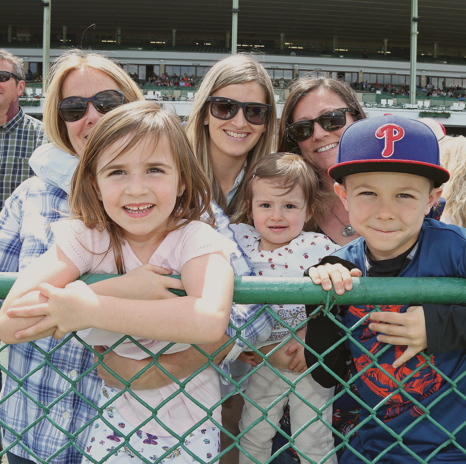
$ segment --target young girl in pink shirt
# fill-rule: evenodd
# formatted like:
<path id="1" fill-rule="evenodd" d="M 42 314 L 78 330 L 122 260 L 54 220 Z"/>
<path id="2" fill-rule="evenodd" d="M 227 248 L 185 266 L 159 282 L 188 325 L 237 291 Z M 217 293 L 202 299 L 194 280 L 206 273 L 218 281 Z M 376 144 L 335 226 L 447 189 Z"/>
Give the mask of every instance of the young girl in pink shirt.
<path id="1" fill-rule="evenodd" d="M 192 344 L 218 341 L 225 332 L 231 310 L 233 290 L 233 272 L 229 263 L 230 253 L 236 253 L 236 245 L 216 232 L 211 226 L 198 220 L 206 210 L 215 223 L 210 207 L 210 190 L 207 180 L 197 162 L 176 116 L 164 111 L 156 103 L 138 102 L 117 109 L 104 116 L 90 135 L 73 180 L 70 201 L 71 218 L 51 225 L 57 243 L 22 273 L 5 301 L 3 310 L 43 301 L 46 317 L 12 318 L 12 333 L 24 328 L 23 335 L 31 328 L 30 336 L 16 341 L 35 340 L 34 331 L 57 337 L 76 330 L 86 344 L 111 346 L 120 356 L 141 359 L 156 354 L 182 351 Z M 151 462 L 169 457 L 170 462 L 188 463 L 194 459 L 207 463 L 219 453 L 219 430 L 216 424 L 221 422 L 219 375 L 209 366 L 180 388 L 179 382 L 155 390 L 133 391 L 128 388 L 120 390 L 103 385 L 98 405 L 102 410 L 91 425 L 84 461 L 134 462 L 135 451 Z M 73 282 L 83 273 L 122 274 L 146 264 L 159 266 L 179 274 L 187 296 L 163 300 L 143 299 L 137 301 L 94 294 L 83 282 Z M 67 305 L 71 294 L 81 303 Z M 179 446 L 178 436 L 183 436 L 183 446 Z"/>

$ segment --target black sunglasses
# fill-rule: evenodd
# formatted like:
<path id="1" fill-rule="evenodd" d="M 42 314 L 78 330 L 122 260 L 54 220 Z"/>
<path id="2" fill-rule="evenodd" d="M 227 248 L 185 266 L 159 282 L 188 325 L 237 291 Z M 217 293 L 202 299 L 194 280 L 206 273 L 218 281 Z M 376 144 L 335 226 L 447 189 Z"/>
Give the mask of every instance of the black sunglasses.
<path id="1" fill-rule="evenodd" d="M 68 97 L 64 99 L 59 103 L 58 108 L 59 113 L 63 120 L 67 122 L 73 122 L 81 119 L 86 114 L 88 102 L 92 103 L 97 111 L 104 114 L 122 105 L 125 101 L 124 95 L 121 91 L 115 90 L 104 90 L 88 98 L 77 96 Z"/>
<path id="2" fill-rule="evenodd" d="M 339 108 L 326 113 L 325 113 L 314 119 L 306 120 L 302 120 L 292 124 L 287 127 L 287 131 L 292 138 L 297 142 L 301 142 L 307 140 L 313 135 L 314 129 L 314 125 L 316 122 L 326 131 L 335 131 L 343 128 L 346 124 L 346 112 L 352 112 L 352 109 L 348 108 Z"/>
<path id="3" fill-rule="evenodd" d="M 8 81 L 11 77 L 15 78 L 18 81 L 24 80 L 22 79 L 13 73 L 6 71 L 0 71 L 0 82 L 4 82 Z"/>
<path id="4" fill-rule="evenodd" d="M 210 103 L 210 112 L 216 119 L 227 120 L 234 118 L 240 108 L 243 108 L 245 119 L 250 123 L 256 125 L 262 125 L 267 123 L 273 106 L 264 103 L 246 102 L 242 102 L 223 97 L 216 97 L 212 96 L 209 97 Z"/>

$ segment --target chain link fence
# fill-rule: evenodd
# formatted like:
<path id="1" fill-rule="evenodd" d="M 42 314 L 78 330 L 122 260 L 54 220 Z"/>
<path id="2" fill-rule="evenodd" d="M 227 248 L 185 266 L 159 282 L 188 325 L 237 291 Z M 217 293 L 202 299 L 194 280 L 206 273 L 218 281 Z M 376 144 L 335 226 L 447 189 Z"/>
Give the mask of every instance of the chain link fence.
<path id="1" fill-rule="evenodd" d="M 88 430 L 99 417 L 113 430 L 114 445 L 108 453 L 108 458 L 123 450 L 146 463 L 169 463 L 183 449 L 196 462 L 218 462 L 231 448 L 236 447 L 254 462 L 263 464 L 246 453 L 240 443 L 240 438 L 259 422 L 266 421 L 289 442 L 264 462 L 269 463 L 289 446 L 295 450 L 302 463 L 315 462 L 303 453 L 295 443 L 296 439 L 315 423 L 320 422 L 335 436 L 335 447 L 319 461 L 330 463 L 345 450 L 353 456 L 344 462 L 385 463 L 411 462 L 428 463 L 443 462 L 444 453 L 451 449 L 453 454 L 462 457 L 447 462 L 466 462 L 465 435 L 466 416 L 461 414 L 466 401 L 466 369 L 459 370 L 447 376 L 432 358 L 424 353 L 418 354 L 416 367 L 402 376 L 403 366 L 394 372 L 384 361 L 386 353 L 394 349 L 391 345 L 384 345 L 375 353 L 367 349 L 360 329 L 367 323 L 369 311 L 350 328 L 331 310 L 337 305 L 378 305 L 371 307 L 373 311 L 387 310 L 384 305 L 417 305 L 425 303 L 460 304 L 466 300 L 465 280 L 452 278 L 368 278 L 354 279 L 354 289 L 339 297 L 333 292 L 325 292 L 305 278 L 264 278 L 236 277 L 234 301 L 241 304 L 264 303 L 262 311 L 269 311 L 278 323 L 280 318 L 267 304 L 320 304 L 300 326 L 292 330 L 294 338 L 304 345 L 295 332 L 314 317 L 322 312 L 340 328 L 341 339 L 323 353 L 313 353 L 318 361 L 292 382 L 283 377 L 282 373 L 271 365 L 266 356 L 263 364 L 254 368 L 239 381 L 231 380 L 234 390 L 211 408 L 206 408 L 186 391 L 186 386 L 206 367 L 211 366 L 221 377 L 226 375 L 212 360 L 223 348 L 210 355 L 196 347 L 206 358 L 206 366 L 180 382 L 158 363 L 158 357 L 130 337 L 125 338 L 131 340 L 153 360 L 130 381 L 126 381 L 107 366 L 104 367 L 124 384 L 125 388 L 99 408 L 84 397 L 77 386 L 81 380 L 99 365 L 104 365 L 103 358 L 113 347 L 102 353 L 95 351 L 75 334 L 70 334 L 60 341 L 55 350 L 65 349 L 68 342 L 85 344 L 98 360 L 96 364 L 69 382 L 69 389 L 48 404 L 40 404 L 32 393 L 22 387 L 27 378 L 47 365 L 58 373 L 57 367 L 50 364 L 51 353 L 43 352 L 43 362 L 24 378 L 12 378 L 18 387 L 0 400 L 0 405 L 14 394 L 24 395 L 42 410 L 42 415 L 24 430 L 13 430 L 8 423 L 1 422 L 1 426 L 11 432 L 17 438 L 0 455 L 18 444 L 40 463 L 50 463 L 69 446 L 75 447 L 92 462 L 97 463 L 76 442 L 77 437 Z M 150 459 L 145 458 L 128 442 L 137 429 L 126 433 L 106 421 L 104 414 L 123 393 L 131 395 L 152 412 L 150 416 L 141 426 L 153 419 L 177 440 L 175 445 L 166 447 L 164 454 Z M 82 424 L 72 433 L 52 421 L 53 425 L 69 438 L 67 445 L 53 451 L 46 460 L 40 459 L 22 443 L 23 435 L 43 421 L 51 421 L 47 414 L 61 399 L 71 393 L 78 395 L 95 409 L 95 416 L 90 422 Z M 216 408 L 221 408 L 222 401 L 236 393 L 261 411 L 260 418 L 235 437 L 222 429 L 222 425 L 212 417 Z M 178 395 L 184 395 L 205 411 L 205 418 L 180 435 L 164 426 L 156 413 Z M 289 384 L 288 390 L 264 408 L 246 396 L 241 384 L 264 365 Z M 179 388 L 154 409 L 148 405 L 131 388 L 131 383 L 154 365 L 162 370 Z M 232 445 L 210 459 L 194 455 L 186 445 L 191 433 L 209 420 L 234 440 Z M 268 418 L 268 412 L 287 395 L 295 395 L 313 414 L 311 419 L 292 435 Z M 322 368 L 336 377 L 341 385 L 326 404 L 312 405 L 296 391 L 296 386 L 317 368 Z M 357 347 L 366 362 L 358 365 L 352 376 L 343 379 L 330 371 L 323 358 L 343 343 L 348 348 Z M 373 377 L 383 378 L 384 393 L 378 402 L 365 400 L 365 391 L 358 392 L 356 385 L 363 385 Z M 373 445 L 365 442 L 361 448 L 361 434 L 366 430 L 376 439 L 385 440 L 387 444 L 375 458 L 363 450 Z M 354 417 L 345 428 L 336 425 L 341 419 L 342 410 L 335 406 L 345 398 L 352 402 Z M 431 398 L 422 394 L 422 382 L 427 376 L 435 379 L 440 393 Z M 0 298 L 4 298 L 16 277 L 14 273 L 2 273 L 0 277 Z M 437 411 L 456 404 L 460 417 L 455 417 L 455 410 L 449 410 L 451 425 L 439 420 Z M 391 426 L 407 407 L 416 412 L 401 426 Z M 0 365 L 4 377 L 12 376 L 6 365 Z M 112 276 L 89 276 L 88 283 Z M 333 423 L 325 418 L 330 409 L 333 413 Z M 400 452 L 408 458 L 400 461 L 395 456 Z M 390 409 L 391 417 L 387 417 L 387 407 L 396 404 L 395 409 Z M 413 446 L 413 438 L 425 437 Z M 460 359 L 466 355 L 460 350 L 456 355 Z M 236 328 L 237 337 L 241 338 L 241 328 Z M 243 340 L 252 350 L 256 350 L 247 340 Z M 7 349 L 5 345 L 0 348 L 0 352 Z M 359 439 L 359 446 L 353 446 Z"/>

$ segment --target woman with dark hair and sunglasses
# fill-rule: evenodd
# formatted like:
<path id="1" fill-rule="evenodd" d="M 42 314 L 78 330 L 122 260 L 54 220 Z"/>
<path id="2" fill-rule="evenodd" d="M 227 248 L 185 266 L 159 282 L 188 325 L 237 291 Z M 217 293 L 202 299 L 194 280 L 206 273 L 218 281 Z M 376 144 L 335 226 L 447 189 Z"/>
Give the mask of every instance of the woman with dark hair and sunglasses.
<path id="1" fill-rule="evenodd" d="M 367 118 L 357 99 L 355 92 L 344 82 L 333 79 L 316 79 L 308 77 L 302 77 L 293 84 L 283 110 L 279 132 L 279 151 L 289 151 L 302 155 L 306 162 L 312 166 L 318 173 L 320 177 L 323 197 L 322 207 L 315 212 L 308 226 L 309 230 L 322 231 L 336 243 L 341 246 L 355 239 L 359 236 L 350 225 L 348 214 L 333 189 L 334 182 L 327 174 L 327 170 L 335 164 L 340 138 L 343 132 L 348 125 L 357 120 Z"/>

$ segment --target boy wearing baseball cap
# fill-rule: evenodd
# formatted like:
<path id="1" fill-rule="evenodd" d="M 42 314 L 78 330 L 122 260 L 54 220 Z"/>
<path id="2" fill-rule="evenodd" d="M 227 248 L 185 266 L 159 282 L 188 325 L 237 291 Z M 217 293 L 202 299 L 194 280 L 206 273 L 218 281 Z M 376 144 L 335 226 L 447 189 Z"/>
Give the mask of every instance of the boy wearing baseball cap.
<path id="1" fill-rule="evenodd" d="M 351 359 L 352 379 L 361 398 L 360 426 L 339 464 L 370 462 L 391 463 L 418 463 L 416 456 L 431 463 L 466 463 L 466 352 L 463 339 L 458 337 L 443 346 L 452 351 L 443 352 L 431 351 L 430 340 L 439 338 L 437 321 L 442 321 L 441 313 L 466 312 L 465 307 L 432 305 L 417 306 L 387 305 L 381 307 L 382 314 L 395 317 L 378 319 L 397 323 L 396 317 L 404 318 L 408 312 L 425 317 L 426 324 L 419 328 L 421 334 L 419 346 L 412 346 L 408 339 L 396 346 L 386 344 L 387 336 L 378 336 L 368 315 L 375 309 L 374 305 L 353 305 L 340 309 L 341 322 L 348 330 L 340 330 L 331 318 L 321 315 L 309 321 L 305 343 L 317 353 L 324 353 L 337 342 L 331 352 L 323 357 L 324 364 L 340 377 L 344 377 L 347 361 Z M 438 142 L 431 129 L 419 121 L 390 115 L 357 121 L 347 128 L 340 140 L 337 162 L 328 173 L 336 181 L 335 190 L 348 211 L 351 225 L 361 236 L 306 272 L 314 281 L 328 291 L 332 281 L 338 294 L 351 288 L 350 269 L 353 276 L 396 277 L 466 277 L 466 229 L 423 218 L 441 195 L 441 185 L 449 179 L 449 173 L 440 166 Z M 321 366 L 312 371 L 313 378 L 327 388 L 339 382 L 335 376 Z M 313 366 L 319 359 L 306 349 L 307 366 Z M 427 347 L 427 353 L 437 352 L 427 360 L 417 352 Z"/>

